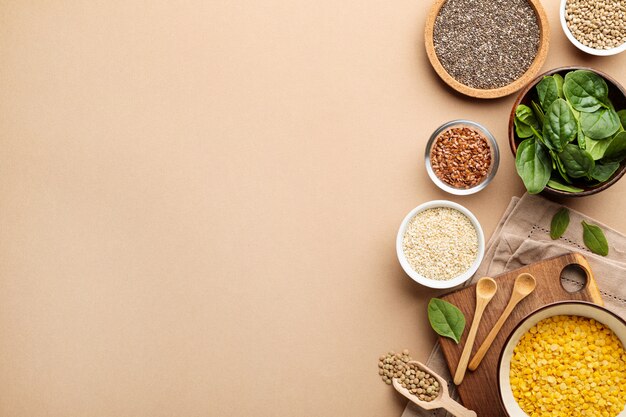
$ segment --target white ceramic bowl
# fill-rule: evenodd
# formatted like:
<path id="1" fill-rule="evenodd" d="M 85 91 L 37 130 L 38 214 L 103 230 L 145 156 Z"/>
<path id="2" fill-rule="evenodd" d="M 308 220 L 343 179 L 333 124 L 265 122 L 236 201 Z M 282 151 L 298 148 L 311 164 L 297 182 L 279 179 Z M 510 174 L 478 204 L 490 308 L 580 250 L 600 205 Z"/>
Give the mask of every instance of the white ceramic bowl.
<path id="1" fill-rule="evenodd" d="M 609 56 L 618 54 L 626 50 L 626 42 L 619 46 L 614 48 L 605 50 L 592 48 L 583 44 L 574 37 L 567 25 L 565 17 L 567 0 L 561 0 L 560 9 L 560 22 L 564 33 L 571 43 L 579 49 L 584 52 L 592 55 L 601 56 Z"/>
<path id="2" fill-rule="evenodd" d="M 532 327 L 545 318 L 561 315 L 581 316 L 593 319 L 604 324 L 612 330 L 620 340 L 623 346 L 626 346 L 626 322 L 614 313 L 598 305 L 581 301 L 566 301 L 548 305 L 537 310 L 528 315 L 510 334 L 500 355 L 498 366 L 498 373 L 500 400 L 503 408 L 509 417 L 529 417 L 515 401 L 510 383 L 510 366 L 512 353 L 522 336 Z M 626 410 L 624 410 L 616 417 L 626 417 Z"/>
<path id="3" fill-rule="evenodd" d="M 415 281 L 427 287 L 438 289 L 443 289 L 452 288 L 462 284 L 469 280 L 479 267 L 484 255 L 485 244 L 483 231 L 476 217 L 467 209 L 459 204 L 445 200 L 435 200 L 420 205 L 409 212 L 402 222 L 398 231 L 396 242 L 396 249 L 398 258 L 401 265 L 405 272 Z M 421 275 L 414 270 L 410 265 L 404 253 L 403 246 L 403 237 L 409 222 L 416 214 L 425 210 L 440 207 L 445 207 L 455 209 L 465 215 L 470 221 L 476 230 L 478 241 L 478 252 L 476 258 L 469 269 L 460 275 L 450 280 L 435 280 Z"/>

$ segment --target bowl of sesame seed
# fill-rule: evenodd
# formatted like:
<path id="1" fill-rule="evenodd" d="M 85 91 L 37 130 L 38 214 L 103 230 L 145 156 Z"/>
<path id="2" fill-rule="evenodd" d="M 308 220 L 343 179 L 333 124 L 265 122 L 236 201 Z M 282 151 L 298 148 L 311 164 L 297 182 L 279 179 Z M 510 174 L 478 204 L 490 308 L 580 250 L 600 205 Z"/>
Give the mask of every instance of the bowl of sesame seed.
<path id="1" fill-rule="evenodd" d="M 605 0 L 562 0 L 560 7 L 560 21 L 563 31 L 570 42 L 578 49 L 589 54 L 599 56 L 609 56 L 618 54 L 626 50 L 626 5 L 623 1 Z"/>
<path id="2" fill-rule="evenodd" d="M 453 120 L 442 125 L 434 131 L 426 145 L 425 162 L 427 172 L 434 184 L 444 191 L 456 195 L 466 195 L 473 194 L 485 188 L 495 176 L 499 165 L 499 149 L 495 139 L 488 129 L 478 123 L 467 120 Z"/>
<path id="3" fill-rule="evenodd" d="M 403 220 L 398 231 L 396 242 L 397 257 L 403 269 L 414 281 L 429 288 L 444 289 L 456 287 L 468 281 L 477 270 L 483 258 L 485 244 L 483 231 L 477 219 L 468 209 L 459 204 L 445 200 L 435 200 L 420 205 L 409 212 Z"/>

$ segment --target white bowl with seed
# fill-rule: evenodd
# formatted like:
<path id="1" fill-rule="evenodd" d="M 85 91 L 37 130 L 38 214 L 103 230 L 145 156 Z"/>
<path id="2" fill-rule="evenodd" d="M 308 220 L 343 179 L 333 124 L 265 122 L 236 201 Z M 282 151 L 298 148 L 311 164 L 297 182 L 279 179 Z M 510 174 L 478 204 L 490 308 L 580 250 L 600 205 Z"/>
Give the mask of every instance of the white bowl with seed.
<path id="1" fill-rule="evenodd" d="M 561 0 L 560 11 L 560 22 L 565 35 L 574 46 L 586 53 L 598 56 L 609 56 L 618 54 L 626 50 L 626 3 L 609 0 Z"/>
<path id="2" fill-rule="evenodd" d="M 410 211 L 401 223 L 396 240 L 396 249 L 399 262 L 406 273 L 416 282 L 430 288 L 443 289 L 456 287 L 468 281 L 477 270 L 484 256 L 484 234 L 476 217 L 467 209 L 459 204 L 445 200 L 435 200 L 423 204 Z"/>
<path id="3" fill-rule="evenodd" d="M 478 123 L 468 120 L 459 119 L 448 122 L 442 125 L 435 130 L 426 144 L 425 157 L 426 170 L 433 183 L 442 190 L 455 195 L 467 195 L 476 193 L 486 187 L 496 175 L 499 163 L 499 150 L 496 140 L 486 127 Z"/>

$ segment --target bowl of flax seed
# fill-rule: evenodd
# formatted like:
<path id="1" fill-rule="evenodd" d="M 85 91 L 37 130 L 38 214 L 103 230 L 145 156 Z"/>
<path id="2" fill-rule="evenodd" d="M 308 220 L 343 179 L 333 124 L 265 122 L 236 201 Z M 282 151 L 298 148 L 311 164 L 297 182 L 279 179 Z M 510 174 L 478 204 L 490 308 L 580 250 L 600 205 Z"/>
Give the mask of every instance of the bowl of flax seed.
<path id="1" fill-rule="evenodd" d="M 494 137 L 483 125 L 467 120 L 453 120 L 442 125 L 433 132 L 426 146 L 425 159 L 426 170 L 432 181 L 441 189 L 451 194 L 458 195 L 466 195 L 473 194 L 485 188 L 495 176 L 499 163 L 499 152 L 497 143 Z"/>

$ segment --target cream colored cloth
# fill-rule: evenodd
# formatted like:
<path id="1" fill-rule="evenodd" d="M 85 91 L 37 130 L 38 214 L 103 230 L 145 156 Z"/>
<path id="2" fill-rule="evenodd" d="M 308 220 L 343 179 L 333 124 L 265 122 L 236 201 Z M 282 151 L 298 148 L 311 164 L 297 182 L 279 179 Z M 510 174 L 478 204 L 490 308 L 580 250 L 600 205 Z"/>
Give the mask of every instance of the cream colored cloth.
<path id="1" fill-rule="evenodd" d="M 483 276 L 492 276 L 536 262 L 540 260 L 573 251 L 577 251 L 583 254 L 589 262 L 607 308 L 626 318 L 626 236 L 576 211 L 570 209 L 570 224 L 563 237 L 555 241 L 551 240 L 549 233 L 551 219 L 561 205 L 538 196 L 526 194 L 521 198 L 514 197 L 511 201 L 486 247 L 485 256 L 478 270 L 474 276 L 472 282 Z M 603 257 L 593 254 L 583 245 L 581 220 L 600 226 L 604 231 L 609 243 L 609 256 Z M 427 361 L 427 365 L 448 380 L 452 380 L 438 342 Z M 431 416 L 442 417 L 450 415 L 441 410 L 425 411 L 409 402 L 401 417 L 412 417 Z M 454 384 L 450 384 L 451 396 L 456 397 Z"/>

